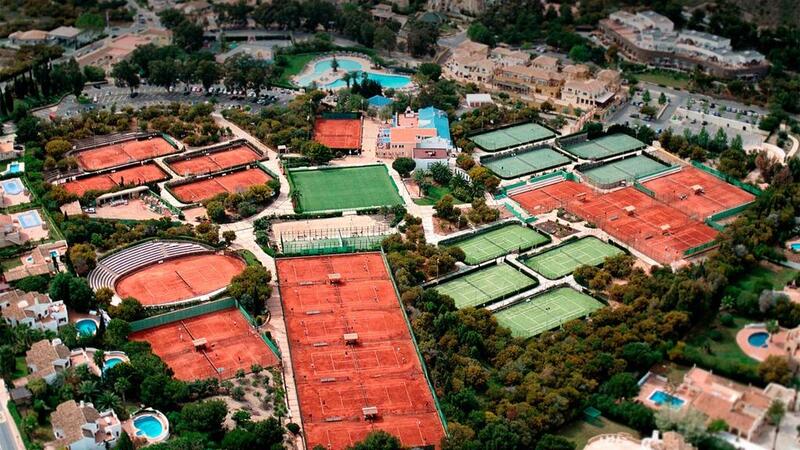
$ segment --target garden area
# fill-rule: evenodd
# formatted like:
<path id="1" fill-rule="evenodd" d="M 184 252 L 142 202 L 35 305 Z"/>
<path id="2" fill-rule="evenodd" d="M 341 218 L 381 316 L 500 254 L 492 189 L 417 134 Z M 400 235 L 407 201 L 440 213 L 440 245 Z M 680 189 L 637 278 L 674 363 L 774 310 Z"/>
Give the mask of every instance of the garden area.
<path id="1" fill-rule="evenodd" d="M 556 434 L 565 438 L 575 444 L 575 448 L 579 449 L 584 448 L 589 440 L 593 437 L 604 434 L 627 433 L 637 438 L 641 437 L 636 430 L 603 417 L 601 417 L 592 423 L 582 420 L 577 420 L 569 423 L 562 427 Z"/>
<path id="2" fill-rule="evenodd" d="M 720 375 L 733 378 L 746 383 L 761 383 L 758 373 L 759 363 L 745 354 L 736 342 L 736 333 L 746 325 L 753 322 L 753 320 L 725 313 L 720 315 L 711 326 L 702 326 L 689 335 L 684 345 L 678 344 L 676 349 L 680 348 L 680 355 L 678 359 L 688 364 L 696 364 L 701 367 L 709 369 Z"/>
<path id="3" fill-rule="evenodd" d="M 661 86 L 685 90 L 689 88 L 691 84 L 691 80 L 688 75 L 681 73 L 663 70 L 652 70 L 641 73 L 636 73 L 635 76 L 637 80 L 644 82 L 652 83 Z"/>

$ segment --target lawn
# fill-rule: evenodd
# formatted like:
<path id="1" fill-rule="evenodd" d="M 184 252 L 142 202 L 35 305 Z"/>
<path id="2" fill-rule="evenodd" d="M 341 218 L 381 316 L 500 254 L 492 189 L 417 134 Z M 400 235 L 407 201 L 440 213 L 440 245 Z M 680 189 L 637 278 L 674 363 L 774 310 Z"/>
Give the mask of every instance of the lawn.
<path id="1" fill-rule="evenodd" d="M 630 434 L 636 438 L 640 438 L 639 433 L 633 429 L 605 418 L 601 417 L 598 424 L 592 424 L 582 420 L 577 420 L 563 426 L 556 434 L 565 438 L 575 443 L 578 450 L 584 448 L 590 438 L 603 434 L 624 433 Z"/>
<path id="2" fill-rule="evenodd" d="M 781 290 L 793 279 L 797 276 L 798 272 L 794 270 L 786 268 L 777 268 L 777 271 L 771 269 L 760 265 L 755 268 L 748 271 L 748 273 L 729 285 L 726 292 L 734 295 L 741 291 L 746 291 L 758 293 L 765 288 L 769 288 L 777 290 Z"/>
<path id="3" fill-rule="evenodd" d="M 284 68 L 278 80 L 278 83 L 293 84 L 291 78 L 300 73 L 309 62 L 319 55 L 318 53 L 305 53 L 307 54 L 285 55 L 287 60 L 287 64 Z"/>
<path id="4" fill-rule="evenodd" d="M 418 205 L 425 206 L 432 206 L 436 204 L 440 199 L 446 195 L 451 194 L 451 189 L 447 186 L 442 186 L 434 185 L 429 188 L 426 196 L 421 198 L 417 198 L 413 199 L 414 203 Z M 466 203 L 454 197 L 454 204 L 464 204 Z"/>
<path id="5" fill-rule="evenodd" d="M 28 370 L 25 358 L 24 356 L 17 356 L 15 360 L 15 370 L 12 375 L 12 379 L 20 378 L 28 374 Z"/>
<path id="6" fill-rule="evenodd" d="M 248 267 L 249 266 L 261 266 L 262 264 L 261 263 L 254 254 L 250 251 L 245 249 L 240 252 L 240 256 L 244 259 Z"/>
<path id="7" fill-rule="evenodd" d="M 745 354 L 736 342 L 736 333 L 747 324 L 754 321 L 743 317 L 734 316 L 734 326 L 728 327 L 724 326 L 716 319 L 713 324 L 700 327 L 691 333 L 686 340 L 686 346 L 684 354 L 688 362 L 694 363 L 706 369 L 711 369 L 723 376 L 730 376 L 744 382 L 758 380 L 757 373 L 758 362 Z"/>
<path id="8" fill-rule="evenodd" d="M 650 71 L 645 73 L 635 74 L 635 75 L 638 80 L 664 86 L 681 89 L 689 89 L 690 81 L 689 77 L 683 74 L 666 71 Z"/>
<path id="9" fill-rule="evenodd" d="M 0 262 L 0 267 L 2 267 L 3 271 L 7 271 L 8 270 L 22 265 L 22 261 L 19 257 L 15 257 L 15 258 L 10 259 Z"/>
<path id="10" fill-rule="evenodd" d="M 298 212 L 316 212 L 338 210 L 347 210 L 396 205 L 404 203 L 398 191 L 385 166 L 380 165 L 335 168 L 291 170 L 287 173 L 293 185 L 291 195 L 298 195 L 296 208 Z"/>

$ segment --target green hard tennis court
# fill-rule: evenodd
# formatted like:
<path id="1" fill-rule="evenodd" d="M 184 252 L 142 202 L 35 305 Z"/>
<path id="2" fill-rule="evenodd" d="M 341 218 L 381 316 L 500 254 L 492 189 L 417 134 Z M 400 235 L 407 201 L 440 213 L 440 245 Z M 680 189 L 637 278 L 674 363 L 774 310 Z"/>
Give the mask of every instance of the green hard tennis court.
<path id="1" fill-rule="evenodd" d="M 564 150 L 580 158 L 592 160 L 603 159 L 616 155 L 643 148 L 647 145 L 636 139 L 623 133 L 618 133 L 579 143 L 574 145 L 566 144 L 563 147 Z"/>
<path id="2" fill-rule="evenodd" d="M 544 170 L 568 164 L 572 161 L 562 154 L 548 147 L 544 147 L 535 150 L 523 152 L 494 159 L 481 163 L 500 177 L 506 179 L 515 178 Z"/>
<path id="3" fill-rule="evenodd" d="M 568 287 L 562 287 L 531 298 L 507 308 L 493 314 L 500 325 L 509 328 L 515 337 L 528 338 L 558 327 L 563 324 L 572 320 L 587 316 L 592 312 L 603 307 L 602 303 L 590 296 Z"/>
<path id="4" fill-rule="evenodd" d="M 551 138 L 557 135 L 552 131 L 535 123 L 527 123 L 472 136 L 469 139 L 482 149 L 489 152 L 496 151 L 521 145 Z"/>
<path id="5" fill-rule="evenodd" d="M 402 200 L 385 166 L 381 165 L 346 167 L 330 169 L 311 169 L 289 170 L 287 176 L 291 178 L 292 186 L 300 193 L 296 204 L 298 212 L 317 212 L 322 211 L 355 209 L 402 204 Z"/>
<path id="6" fill-rule="evenodd" d="M 466 256 L 465 262 L 470 265 L 478 264 L 507 254 L 516 251 L 526 250 L 549 241 L 546 236 L 527 227 L 517 224 L 511 224 L 480 233 L 451 245 L 459 247 L 465 252 Z"/>
<path id="7" fill-rule="evenodd" d="M 592 182 L 602 184 L 615 183 L 621 181 L 626 180 L 631 182 L 640 177 L 652 174 L 670 167 L 653 159 L 642 155 L 613 162 L 583 172 Z"/>
<path id="8" fill-rule="evenodd" d="M 570 274 L 578 267 L 585 265 L 596 266 L 602 264 L 606 257 L 612 256 L 623 253 L 620 249 L 592 236 L 589 236 L 549 250 L 534 256 L 523 261 L 526 266 L 549 279 L 557 279 Z"/>
<path id="9" fill-rule="evenodd" d="M 456 307 L 460 309 L 470 307 L 483 306 L 498 300 L 506 296 L 538 285 L 538 280 L 530 277 L 507 264 L 500 264 L 491 266 L 448 281 L 439 285 L 434 288 L 438 293 L 452 297 Z"/>

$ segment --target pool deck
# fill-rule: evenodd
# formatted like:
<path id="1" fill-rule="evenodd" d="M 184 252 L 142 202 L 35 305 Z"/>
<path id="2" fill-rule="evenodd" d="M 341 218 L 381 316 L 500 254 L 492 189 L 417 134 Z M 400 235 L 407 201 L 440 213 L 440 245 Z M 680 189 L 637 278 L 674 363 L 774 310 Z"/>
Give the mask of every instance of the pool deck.
<path id="1" fill-rule="evenodd" d="M 302 87 L 299 81 L 313 74 L 316 64 L 334 57 L 331 55 L 314 59 L 308 63 L 306 65 L 301 72 L 293 77 L 292 80 L 295 84 Z M 337 81 L 345 71 L 340 71 L 335 73 L 331 68 L 322 73 L 315 79 L 310 80 L 309 84 L 313 82 L 316 82 L 318 86 L 321 86 Z M 337 59 L 348 59 L 356 61 L 362 66 L 360 70 L 369 71 L 372 66 L 372 62 L 368 59 L 363 57 L 347 55 L 340 55 L 336 54 Z"/>
<path id="2" fill-rule="evenodd" d="M 4 188 L 2 190 L 3 192 L 0 206 L 4 207 L 8 207 L 17 205 L 30 203 L 32 200 L 29 194 L 25 192 L 26 189 L 20 178 L 13 178 L 11 179 L 3 180 L 2 183 L 10 183 L 15 181 L 22 186 L 22 191 L 18 193 L 13 194 L 6 192 Z"/>
<path id="3" fill-rule="evenodd" d="M 748 338 L 752 335 L 758 333 L 766 333 L 767 331 L 765 326 L 758 324 L 744 327 L 736 335 L 736 341 L 739 346 L 746 355 L 758 361 L 764 361 L 767 357 L 772 356 L 786 357 L 788 354 L 784 349 L 789 330 L 782 328 L 779 332 L 772 336 L 767 341 L 767 347 L 755 347 L 749 343 Z"/>

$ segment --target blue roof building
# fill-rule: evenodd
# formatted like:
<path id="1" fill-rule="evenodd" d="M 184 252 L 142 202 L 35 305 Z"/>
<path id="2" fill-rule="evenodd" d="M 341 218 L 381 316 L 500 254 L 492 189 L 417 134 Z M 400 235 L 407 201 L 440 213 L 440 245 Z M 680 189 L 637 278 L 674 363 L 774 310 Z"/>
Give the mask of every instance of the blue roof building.
<path id="1" fill-rule="evenodd" d="M 449 120 L 446 113 L 443 111 L 431 106 L 432 107 L 423 108 L 418 111 L 418 128 L 435 128 L 437 132 L 438 137 L 445 139 L 449 142 L 452 142 L 449 127 Z"/>

